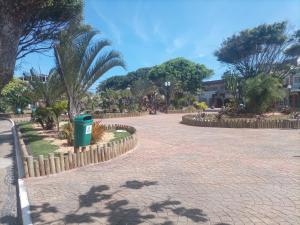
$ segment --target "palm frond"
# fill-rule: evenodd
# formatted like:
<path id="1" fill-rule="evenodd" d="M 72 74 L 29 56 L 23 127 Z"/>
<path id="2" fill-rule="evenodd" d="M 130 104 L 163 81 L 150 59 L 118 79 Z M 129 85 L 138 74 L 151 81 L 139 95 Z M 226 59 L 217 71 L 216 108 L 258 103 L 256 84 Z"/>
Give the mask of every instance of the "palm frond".
<path id="1" fill-rule="evenodd" d="M 119 52 L 114 51 L 110 51 L 102 53 L 104 48 L 111 45 L 109 40 L 95 40 L 94 37 L 99 33 L 87 26 L 79 27 L 75 28 L 73 27 L 66 32 L 61 33 L 60 43 L 55 48 L 55 54 L 57 70 L 63 82 L 69 98 L 69 103 L 71 102 L 73 109 L 69 109 L 71 114 L 78 110 L 78 106 L 82 97 L 93 84 L 106 72 L 116 66 L 120 66 L 125 68 L 125 64 Z"/>
<path id="2" fill-rule="evenodd" d="M 89 69 L 85 75 L 83 80 L 82 85 L 85 89 L 90 87 L 92 82 L 93 83 L 97 80 L 106 72 L 112 68 L 118 66 L 125 68 L 126 67 L 122 57 L 119 52 L 115 51 L 112 50 L 102 55 L 97 58 L 95 64 Z"/>
<path id="3" fill-rule="evenodd" d="M 98 41 L 90 47 L 89 47 L 85 53 L 84 57 L 81 64 L 80 73 L 79 71 L 80 75 L 81 79 L 82 79 L 89 69 L 94 61 L 96 57 L 102 49 L 108 46 L 110 46 L 111 42 L 108 40 L 102 40 Z"/>

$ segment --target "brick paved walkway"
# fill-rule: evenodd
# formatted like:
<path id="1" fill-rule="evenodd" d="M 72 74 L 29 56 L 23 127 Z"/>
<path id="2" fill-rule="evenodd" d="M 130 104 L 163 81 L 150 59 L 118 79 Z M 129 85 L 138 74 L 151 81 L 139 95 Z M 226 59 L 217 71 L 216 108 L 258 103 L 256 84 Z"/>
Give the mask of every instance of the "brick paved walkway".
<path id="1" fill-rule="evenodd" d="M 175 225 L 206 224 L 223 225 L 230 224 L 234 225 L 245 224 L 300 224 L 300 130 L 283 130 L 206 128 L 187 126 L 179 123 L 181 115 L 158 115 L 152 116 L 106 120 L 104 122 L 117 122 L 135 126 L 138 132 L 139 144 L 135 150 L 126 155 L 108 162 L 71 171 L 45 178 L 30 179 L 26 181 L 28 187 L 33 219 L 36 224 L 100 224 L 123 225 L 152 224 Z"/>
<path id="2" fill-rule="evenodd" d="M 17 217 L 16 198 L 16 185 L 15 187 L 16 179 L 16 174 L 14 162 L 13 139 L 11 129 L 11 122 L 4 120 L 0 120 L 0 225 L 14 225 L 18 223 Z"/>

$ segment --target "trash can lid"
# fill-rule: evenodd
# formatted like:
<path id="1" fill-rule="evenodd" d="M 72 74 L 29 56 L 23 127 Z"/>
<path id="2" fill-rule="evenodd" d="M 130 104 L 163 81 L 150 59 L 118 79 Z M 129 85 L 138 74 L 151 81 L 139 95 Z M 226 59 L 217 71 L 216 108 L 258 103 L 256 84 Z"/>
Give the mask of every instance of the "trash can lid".
<path id="1" fill-rule="evenodd" d="M 81 114 L 83 115 L 79 115 L 74 118 L 74 121 L 83 121 L 92 120 L 92 115 L 88 114 Z"/>

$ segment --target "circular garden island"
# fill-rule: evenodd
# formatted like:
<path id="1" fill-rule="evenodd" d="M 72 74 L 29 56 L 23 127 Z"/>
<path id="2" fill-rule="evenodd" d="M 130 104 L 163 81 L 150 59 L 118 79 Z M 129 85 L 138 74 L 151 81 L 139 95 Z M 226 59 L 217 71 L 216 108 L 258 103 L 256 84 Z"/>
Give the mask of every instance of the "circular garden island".
<path id="1" fill-rule="evenodd" d="M 221 112 L 217 114 L 209 114 L 203 113 L 184 115 L 181 122 L 183 124 L 194 126 L 206 127 L 241 128 L 272 128 L 295 129 L 300 129 L 300 119 L 298 114 L 287 115 L 281 114 L 277 114 L 251 115 L 242 115 L 244 114 L 232 116 L 225 115 Z"/>

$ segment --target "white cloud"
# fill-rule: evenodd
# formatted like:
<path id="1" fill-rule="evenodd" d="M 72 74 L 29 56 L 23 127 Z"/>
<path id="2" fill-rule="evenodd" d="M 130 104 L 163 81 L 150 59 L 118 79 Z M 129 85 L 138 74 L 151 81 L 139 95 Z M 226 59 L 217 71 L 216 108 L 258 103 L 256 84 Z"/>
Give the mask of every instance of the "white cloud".
<path id="1" fill-rule="evenodd" d="M 178 50 L 182 48 L 186 45 L 188 40 L 186 39 L 188 38 L 182 37 L 177 37 L 172 41 L 172 45 L 166 48 L 166 52 L 170 54 L 173 53 Z"/>
<path id="2" fill-rule="evenodd" d="M 144 21 L 143 21 L 141 16 L 140 16 L 143 5 L 142 1 L 139 1 L 137 4 L 134 15 L 133 20 L 133 27 L 134 31 L 138 37 L 142 39 L 143 41 L 147 41 L 151 38 L 149 38 L 149 34 L 147 33 L 147 29 L 144 24 Z"/>

